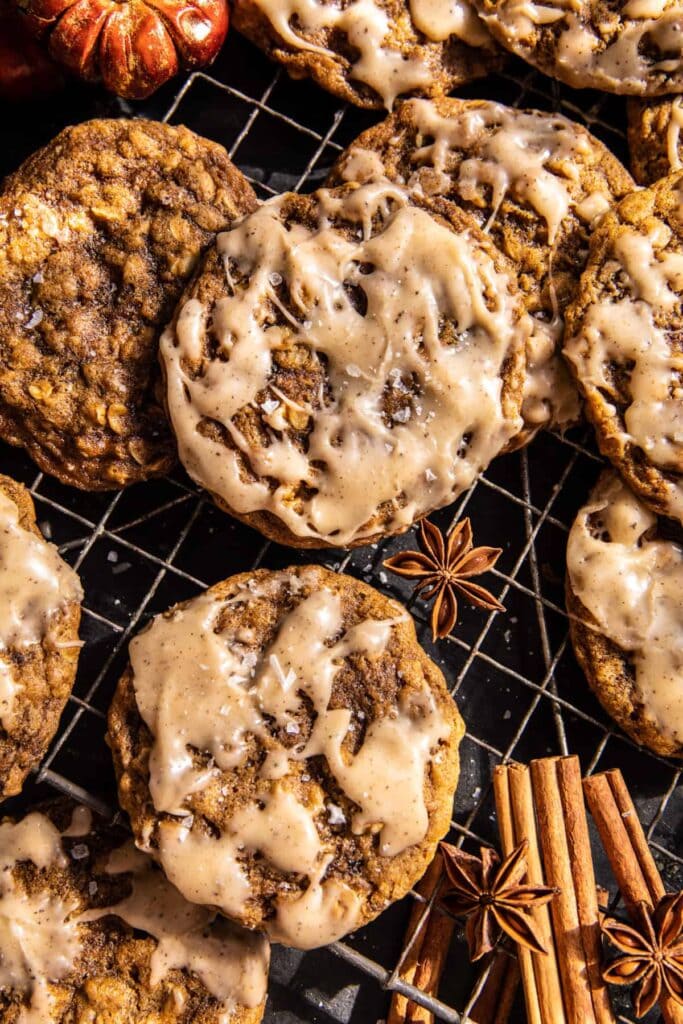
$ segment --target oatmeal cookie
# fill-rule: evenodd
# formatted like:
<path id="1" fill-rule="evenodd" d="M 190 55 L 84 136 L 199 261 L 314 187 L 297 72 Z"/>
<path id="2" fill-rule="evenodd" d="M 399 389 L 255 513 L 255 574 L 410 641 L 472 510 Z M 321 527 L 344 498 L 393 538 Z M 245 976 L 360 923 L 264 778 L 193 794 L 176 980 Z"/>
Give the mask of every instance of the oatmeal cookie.
<path id="1" fill-rule="evenodd" d="M 256 205 L 255 194 L 221 147 L 185 129 L 149 120 L 94 120 L 67 129 L 8 178 L 0 195 L 0 437 L 27 450 L 41 468 L 68 484 L 90 490 L 112 489 L 167 472 L 175 462 L 175 449 L 156 390 L 158 336 L 206 245 L 216 232 Z"/>
<path id="2" fill-rule="evenodd" d="M 469 0 L 448 2 L 429 0 L 359 0 L 343 5 L 331 0 L 234 0 L 233 25 L 296 78 L 309 76 L 330 93 L 363 108 L 391 108 L 398 95 L 441 95 L 502 65 L 502 55 Z"/>
<path id="3" fill-rule="evenodd" d="M 612 470 L 604 472 L 570 530 L 567 554 L 566 598 L 574 651 L 592 689 L 608 713 L 637 742 L 662 755 L 683 758 L 683 547 L 663 535 L 656 516 L 647 509 Z"/>
<path id="4" fill-rule="evenodd" d="M 327 184 L 385 176 L 424 197 L 437 197 L 452 201 L 472 216 L 519 269 L 519 284 L 534 320 L 534 330 L 528 344 L 526 385 L 522 410 L 524 429 L 510 444 L 511 448 L 531 439 L 540 427 L 569 428 L 580 416 L 579 396 L 560 354 L 564 307 L 574 293 L 586 256 L 591 225 L 614 201 L 633 189 L 633 180 L 617 159 L 582 126 L 558 115 L 513 108 L 489 101 L 442 98 L 406 101 L 382 123 L 365 131 L 337 160 Z"/>
<path id="5" fill-rule="evenodd" d="M 514 270 L 469 217 L 452 205 L 439 216 L 397 186 L 387 182 L 275 198 L 216 241 L 160 343 L 169 415 L 185 468 L 227 511 L 280 542 L 303 547 L 353 546 L 408 529 L 412 522 L 462 493 L 520 428 L 519 410 L 530 321 L 516 287 Z"/>
<path id="6" fill-rule="evenodd" d="M 599 446 L 639 497 L 656 512 L 683 520 L 683 344 L 683 173 L 679 172 L 625 198 L 613 211 L 607 214 L 592 236 L 589 261 L 576 298 L 567 311 L 565 353 L 584 397 L 586 414 L 595 427 Z"/>
<path id="7" fill-rule="evenodd" d="M 543 72 L 576 88 L 592 88 L 611 93 L 650 96 L 683 92 L 683 3 L 679 0 L 583 0 L 567 4 L 566 0 L 545 0 L 541 3 L 526 3 L 519 0 L 472 0 L 485 24 L 499 43 Z"/>
<path id="8" fill-rule="evenodd" d="M 34 1021 L 43 1024 L 90 1024 L 94 1021 L 129 1024 L 256 1024 L 263 1019 L 269 951 L 265 937 L 242 929 L 183 899 L 149 858 L 137 850 L 121 829 L 93 822 L 89 810 L 58 800 L 16 821 L 5 819 L 0 825 L 0 1017 L 4 1024 Z"/>
<path id="9" fill-rule="evenodd" d="M 80 648 L 78 632 L 83 594 L 78 576 L 60 557 L 55 547 L 44 540 L 36 524 L 34 506 L 28 491 L 18 483 L 0 474 L 0 676 L 0 799 L 18 793 L 29 771 L 39 764 L 57 728 L 60 717 L 73 686 Z"/>
<path id="10" fill-rule="evenodd" d="M 355 579 L 312 565 L 273 572 L 263 570 L 235 576 L 156 618 L 130 645 L 130 664 L 120 681 L 109 714 L 109 741 L 113 752 L 122 806 L 129 813 L 138 844 L 154 857 L 177 888 L 191 901 L 216 908 L 246 927 L 264 927 L 272 939 L 303 949 L 330 943 L 376 917 L 388 904 L 404 895 L 422 875 L 449 825 L 458 773 L 458 746 L 464 727 L 439 670 L 418 645 L 413 622 L 402 606 Z"/>
<path id="11" fill-rule="evenodd" d="M 628 105 L 628 138 L 632 173 L 639 184 L 648 185 L 675 171 L 683 169 L 683 97 L 666 97 L 655 100 L 629 100 Z"/>

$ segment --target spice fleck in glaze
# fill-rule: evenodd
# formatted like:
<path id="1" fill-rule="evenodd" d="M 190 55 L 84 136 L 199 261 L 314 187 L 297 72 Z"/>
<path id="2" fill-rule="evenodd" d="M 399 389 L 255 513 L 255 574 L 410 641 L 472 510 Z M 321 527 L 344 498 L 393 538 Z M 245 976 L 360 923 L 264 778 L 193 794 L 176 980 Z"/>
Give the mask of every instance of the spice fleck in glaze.
<path id="1" fill-rule="evenodd" d="M 223 506 L 278 540 L 301 546 L 353 545 L 406 529 L 417 517 L 454 500 L 518 431 L 525 344 L 531 327 L 507 265 L 478 229 L 459 210 L 454 225 L 411 203 L 402 188 L 384 182 L 321 191 L 310 197 L 288 195 L 269 202 L 217 240 L 217 245 L 161 342 L 169 413 L 184 466 Z"/>
<path id="2" fill-rule="evenodd" d="M 649 511 L 613 472 L 606 472 L 577 516 L 570 533 L 567 552 L 568 588 L 575 603 L 569 607 L 578 621 L 571 624 L 575 648 L 594 688 L 609 710 L 634 737 L 663 753 L 683 756 L 683 552 L 678 544 L 657 537 L 657 517 Z M 610 665 L 610 658 L 624 662 L 621 672 Z M 611 652 L 598 644 L 601 637 L 612 645 Z M 623 674 L 621 693 L 613 694 Z M 590 631 L 596 634 L 591 644 Z"/>
<path id="3" fill-rule="evenodd" d="M 411 621 L 403 609 L 360 584 L 314 567 L 235 578 L 154 620 L 130 645 L 131 669 L 120 685 L 109 721 L 122 798 L 130 810 L 136 834 L 162 865 L 169 879 L 189 900 L 218 908 L 241 924 L 264 925 L 271 938 L 299 948 L 311 948 L 333 941 L 377 914 L 389 900 L 389 889 L 382 891 L 381 872 L 394 899 L 418 878 L 450 812 L 460 722 L 438 674 L 416 645 Z M 137 735 L 145 750 L 146 787 L 154 810 L 151 820 L 130 792 L 142 767 L 133 753 L 137 742 L 122 730 L 130 695 L 146 727 Z"/>

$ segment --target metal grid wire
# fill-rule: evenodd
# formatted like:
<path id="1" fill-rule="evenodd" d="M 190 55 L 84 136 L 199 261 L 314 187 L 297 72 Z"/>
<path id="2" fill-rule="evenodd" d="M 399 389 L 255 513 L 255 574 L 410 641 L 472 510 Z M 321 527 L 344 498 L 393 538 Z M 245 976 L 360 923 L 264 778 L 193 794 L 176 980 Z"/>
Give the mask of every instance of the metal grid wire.
<path id="1" fill-rule="evenodd" d="M 432 519 L 448 528 L 465 514 L 472 518 L 476 543 L 499 544 L 505 549 L 489 581 L 508 612 L 501 616 L 464 608 L 454 634 L 435 648 L 422 604 L 409 602 L 423 646 L 442 668 L 468 725 L 449 841 L 471 848 L 497 841 L 490 776 L 495 763 L 570 752 L 580 754 L 584 773 L 619 766 L 625 775 L 668 889 L 683 885 L 681 768 L 642 750 L 613 728 L 590 692 L 572 656 L 562 595 L 567 528 L 602 466 L 585 428 L 565 437 L 541 434 L 528 449 L 495 460 L 473 489 Z M 71 490 L 38 472 L 21 452 L 0 446 L 0 467 L 31 487 L 41 528 L 79 572 L 84 583 L 83 651 L 75 688 L 50 751 L 23 795 L 6 806 L 13 814 L 54 791 L 69 794 L 110 815 L 116 805 L 113 772 L 104 740 L 106 709 L 125 661 L 128 640 L 152 615 L 235 572 L 314 560 L 358 577 L 405 601 L 410 591 L 381 567 L 386 556 L 415 542 L 412 534 L 353 552 L 300 553 L 271 543 L 223 514 L 178 471 L 170 478 L 111 495 L 90 495 Z M 6 172 L 66 123 L 92 116 L 140 114 L 180 123 L 223 143 L 263 199 L 289 188 L 307 191 L 318 186 L 341 149 L 379 116 L 344 106 L 309 83 L 294 83 L 234 33 L 210 73 L 196 72 L 136 107 L 76 86 L 52 104 L 44 104 L 37 119 L 9 113 L 9 144 L 1 158 Z M 465 1021 L 477 986 L 477 972 L 468 964 L 462 935 L 456 931 L 438 1000 L 426 997 L 398 977 L 407 950 L 401 946 L 412 901 L 421 898 L 413 893 L 366 928 L 327 949 L 306 953 L 275 948 L 266 1021 L 270 1024 L 370 1024 L 386 1015 L 389 989 L 406 993 L 452 1024 Z M 563 112 L 587 125 L 625 160 L 624 102 L 596 93 L 573 93 L 513 60 L 506 72 L 462 90 L 462 94 Z M 599 881 L 615 889 L 594 841 Z M 520 999 L 512 1020 L 525 1020 Z M 631 1021 L 622 1003 L 619 1021 Z"/>

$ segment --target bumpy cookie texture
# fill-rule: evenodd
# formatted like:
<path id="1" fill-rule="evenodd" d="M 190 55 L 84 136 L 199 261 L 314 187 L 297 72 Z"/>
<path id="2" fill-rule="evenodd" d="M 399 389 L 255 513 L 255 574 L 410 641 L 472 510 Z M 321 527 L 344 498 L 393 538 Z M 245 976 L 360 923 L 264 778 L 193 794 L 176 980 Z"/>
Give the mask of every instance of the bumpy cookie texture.
<path id="1" fill-rule="evenodd" d="M 19 483 L 0 475 L 0 692 L 0 797 L 6 797 L 19 792 L 29 771 L 40 763 L 57 728 L 60 716 L 72 689 L 81 645 L 78 636 L 82 590 L 77 575 L 61 558 L 55 548 L 44 540 L 36 524 L 34 506 L 28 491 Z"/>
<path id="2" fill-rule="evenodd" d="M 591 225 L 614 201 L 633 189 L 632 179 L 616 158 L 583 127 L 558 115 L 514 109 L 492 102 L 440 98 L 432 101 L 418 100 L 404 102 L 386 121 L 365 131 L 341 156 L 330 174 L 329 184 L 385 176 L 423 197 L 450 200 L 471 215 L 519 269 L 519 284 L 535 323 L 527 348 L 527 372 L 523 405 L 524 429 L 510 448 L 530 439 L 541 426 L 564 429 L 576 422 L 580 414 L 579 396 L 558 350 L 562 335 L 564 306 L 575 291 L 587 252 Z"/>
<path id="3" fill-rule="evenodd" d="M 597 0 L 541 0 L 537 2 L 522 0 L 473 0 L 486 26 L 502 45 L 549 75 L 577 88 L 593 88 L 612 93 L 651 96 L 683 92 L 683 5 L 680 0 Z"/>
<path id="4" fill-rule="evenodd" d="M 218 908 L 243 925 L 264 928 L 273 939 L 302 949 L 329 943 L 377 916 L 388 904 L 404 895 L 423 873 L 449 826 L 458 771 L 458 746 L 464 727 L 440 672 L 419 647 L 412 620 L 401 606 L 356 580 L 316 566 L 239 575 L 156 618 L 130 645 L 131 664 L 121 679 L 110 710 L 109 731 L 122 805 L 130 815 L 136 837 L 188 899 Z"/>
<path id="5" fill-rule="evenodd" d="M 472 220 L 454 206 L 436 216 L 397 186 L 384 182 L 275 198 L 218 239 L 160 343 L 169 414 L 185 469 L 228 511 L 280 542 L 307 547 L 352 546 L 407 529 L 414 520 L 454 499 L 518 431 L 526 345 L 531 323 L 515 285 L 513 269 Z"/>
<path id="6" fill-rule="evenodd" d="M 120 829 L 93 823 L 89 810 L 59 800 L 15 822 L 7 818 L 0 826 L 0 945 L 4 954 L 0 966 L 0 1018 L 4 1024 L 91 1024 L 95 1021 L 129 1024 L 255 1024 L 263 1018 L 269 953 L 265 937 L 245 931 L 184 900 L 149 858 L 139 852 Z"/>
<path id="7" fill-rule="evenodd" d="M 658 100 L 630 100 L 628 104 L 628 138 L 632 172 L 637 182 L 643 185 L 649 185 L 673 172 L 683 169 L 683 97 L 666 97 Z"/>
<path id="8" fill-rule="evenodd" d="M 591 239 L 590 258 L 575 301 L 567 311 L 565 353 L 585 398 L 586 415 L 594 424 L 600 449 L 609 458 L 638 496 L 656 512 L 683 520 L 683 369 L 682 365 L 683 227 L 683 174 L 678 173 L 624 199 L 601 223 Z"/>
<path id="9" fill-rule="evenodd" d="M 660 534 L 656 516 L 646 508 L 612 470 L 603 473 L 584 507 L 579 512 L 570 532 L 567 555 L 566 595 L 574 650 L 590 685 L 607 711 L 632 738 L 661 755 L 683 757 L 683 548 Z"/>
<path id="10" fill-rule="evenodd" d="M 233 25 L 275 60 L 284 65 L 292 77 L 309 76 L 334 95 L 362 107 L 390 109 L 398 95 L 440 95 L 501 65 L 500 53 L 469 0 L 359 0 L 342 6 L 330 0 L 236 0 L 233 9 Z"/>
<path id="11" fill-rule="evenodd" d="M 203 250 L 215 232 L 257 204 L 250 187 L 219 146 L 184 129 L 150 121 L 95 120 L 64 130 L 54 141 L 28 159 L 6 182 L 0 197 L 0 437 L 25 448 L 43 470 L 72 485 L 91 490 L 113 489 L 169 471 L 175 460 L 174 446 L 157 392 L 157 339 Z"/>

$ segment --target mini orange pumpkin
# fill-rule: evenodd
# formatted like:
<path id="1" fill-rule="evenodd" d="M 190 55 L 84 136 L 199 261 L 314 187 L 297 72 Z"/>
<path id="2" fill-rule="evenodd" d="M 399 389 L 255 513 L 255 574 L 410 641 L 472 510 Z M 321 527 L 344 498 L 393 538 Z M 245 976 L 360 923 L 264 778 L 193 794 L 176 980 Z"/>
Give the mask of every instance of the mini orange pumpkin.
<path id="1" fill-rule="evenodd" d="M 139 99 L 148 96 L 176 73 L 180 67 L 193 68 L 212 62 L 224 41 L 228 26 L 227 0 L 16 0 L 34 34 L 49 35 L 49 52 L 57 61 L 89 81 L 102 81 L 108 89 L 126 98 Z"/>

